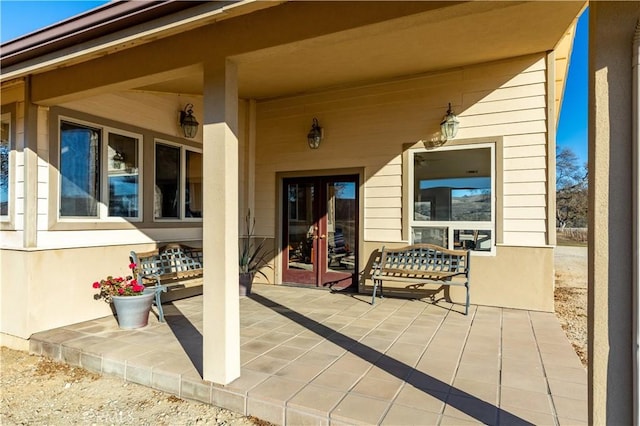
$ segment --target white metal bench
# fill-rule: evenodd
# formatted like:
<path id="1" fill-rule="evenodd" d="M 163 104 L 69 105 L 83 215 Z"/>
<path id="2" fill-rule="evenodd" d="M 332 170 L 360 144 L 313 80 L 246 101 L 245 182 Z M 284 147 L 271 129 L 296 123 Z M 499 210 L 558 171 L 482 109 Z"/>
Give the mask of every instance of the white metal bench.
<path id="1" fill-rule="evenodd" d="M 382 281 L 392 281 L 416 284 L 432 284 L 465 286 L 466 291 L 465 316 L 468 312 L 470 302 L 469 289 L 469 278 L 470 254 L 468 250 L 451 250 L 431 244 L 419 244 L 396 249 L 386 249 L 382 247 L 379 263 L 375 265 L 372 277 L 374 285 L 372 300 L 372 305 L 374 304 L 378 287 L 382 298 Z"/>

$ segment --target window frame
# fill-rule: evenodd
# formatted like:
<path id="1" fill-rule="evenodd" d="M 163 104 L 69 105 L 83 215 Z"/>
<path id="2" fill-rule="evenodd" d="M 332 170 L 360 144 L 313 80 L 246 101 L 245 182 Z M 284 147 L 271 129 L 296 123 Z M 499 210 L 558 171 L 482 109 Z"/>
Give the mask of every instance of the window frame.
<path id="1" fill-rule="evenodd" d="M 155 189 L 157 178 L 156 172 L 157 168 L 157 145 L 163 145 L 179 149 L 180 158 L 179 159 L 179 180 L 178 187 L 180 192 L 179 197 L 179 206 L 178 217 L 155 217 L 155 210 L 152 215 L 154 223 L 196 222 L 203 222 L 204 211 L 202 217 L 186 217 L 186 196 L 185 189 L 187 176 L 186 159 L 186 151 L 199 153 L 202 156 L 202 149 L 173 142 L 159 138 L 155 138 L 153 146 L 153 185 Z M 155 209 L 155 192 L 154 190 L 153 203 Z"/>
<path id="2" fill-rule="evenodd" d="M 407 237 L 411 244 L 414 244 L 414 229 L 419 228 L 447 228 L 447 249 L 454 249 L 454 231 L 471 230 L 485 230 L 491 232 L 491 250 L 483 251 L 470 250 L 473 255 L 486 256 L 495 256 L 498 237 L 496 232 L 497 212 L 497 184 L 496 157 L 497 147 L 495 142 L 483 142 L 480 143 L 447 145 L 431 149 L 423 148 L 416 148 L 408 150 L 408 204 L 407 208 L 408 216 L 408 233 Z M 491 221 L 438 221 L 432 220 L 428 221 L 415 219 L 415 155 L 419 153 L 467 150 L 474 149 L 485 149 L 490 148 L 491 192 Z"/>
<path id="3" fill-rule="evenodd" d="M 15 167 L 15 147 L 14 124 L 13 120 L 14 114 L 10 111 L 0 113 L 0 122 L 7 122 L 9 127 L 8 132 L 8 145 L 9 153 L 8 151 L 7 188 L 7 215 L 0 215 L 0 223 L 2 223 L 3 227 L 12 225 L 12 221 L 15 203 L 13 198 L 15 189 L 14 169 Z"/>
<path id="4" fill-rule="evenodd" d="M 105 201 L 99 205 L 101 210 L 100 217 L 104 217 L 111 221 L 115 221 L 139 222 L 143 221 L 144 212 L 143 211 L 143 201 L 144 197 L 143 192 L 144 184 L 143 180 L 144 172 L 143 162 L 144 156 L 144 142 L 143 135 L 133 132 L 125 131 L 120 129 L 107 126 L 103 126 L 102 161 L 101 166 L 101 170 L 103 178 L 101 184 L 101 188 L 102 192 L 101 197 Z M 109 161 L 108 157 L 109 139 L 109 134 L 113 134 L 134 139 L 137 141 L 137 162 L 138 192 L 137 209 L 138 215 L 134 217 L 116 216 L 109 216 L 109 204 L 110 200 L 109 181 Z"/>
<path id="5" fill-rule="evenodd" d="M 57 122 L 57 135 L 58 139 L 57 150 L 57 168 L 58 180 L 56 201 L 56 218 L 59 223 L 81 223 L 85 222 L 118 223 L 142 222 L 144 217 L 143 206 L 144 196 L 143 192 L 144 186 L 143 178 L 144 174 L 144 139 L 143 134 L 124 130 L 116 127 L 101 125 L 96 123 L 67 116 L 59 115 Z M 63 122 L 74 125 L 90 127 L 99 131 L 101 138 L 99 150 L 99 168 L 100 172 L 98 190 L 99 188 L 97 212 L 97 216 L 61 216 L 62 176 L 60 172 L 62 136 L 61 126 Z M 108 160 L 109 134 L 114 134 L 132 138 L 137 141 L 138 185 L 138 215 L 134 217 L 109 216 L 109 181 Z"/>

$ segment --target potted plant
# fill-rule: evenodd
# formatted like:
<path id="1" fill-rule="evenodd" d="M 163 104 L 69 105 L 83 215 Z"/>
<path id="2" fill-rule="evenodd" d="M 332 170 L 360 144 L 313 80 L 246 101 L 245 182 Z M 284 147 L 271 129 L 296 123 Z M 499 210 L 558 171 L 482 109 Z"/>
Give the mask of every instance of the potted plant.
<path id="1" fill-rule="evenodd" d="M 243 296 L 251 294 L 251 289 L 253 280 L 256 273 L 260 274 L 268 280 L 268 278 L 261 270 L 262 267 L 271 268 L 266 263 L 266 258 L 269 252 L 263 249 L 267 238 L 263 238 L 258 244 L 255 240 L 255 218 L 252 219 L 250 209 L 245 218 L 245 223 L 246 235 L 242 236 L 240 240 L 239 255 L 239 295 Z"/>
<path id="2" fill-rule="evenodd" d="M 107 303 L 112 303 L 115 310 L 118 322 L 120 328 L 127 329 L 132 329 L 147 326 L 149 314 L 154 297 L 154 292 L 152 289 L 146 290 L 145 286 L 141 284 L 135 279 L 137 265 L 132 262 L 129 266 L 133 274 L 125 277 L 119 277 L 109 276 L 104 279 L 93 283 L 92 287 L 100 292 L 94 295 L 95 300 L 103 299 Z"/>

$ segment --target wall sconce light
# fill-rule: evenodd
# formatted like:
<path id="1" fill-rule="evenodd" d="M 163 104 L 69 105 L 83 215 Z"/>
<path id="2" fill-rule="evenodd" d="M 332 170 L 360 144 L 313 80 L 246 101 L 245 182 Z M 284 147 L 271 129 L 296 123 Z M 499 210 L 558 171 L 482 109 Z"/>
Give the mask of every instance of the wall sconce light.
<path id="1" fill-rule="evenodd" d="M 440 124 L 442 137 L 445 142 L 456 137 L 459 125 L 459 121 L 457 117 L 453 112 L 451 108 L 451 104 L 449 102 L 447 112 L 443 120 Z"/>
<path id="2" fill-rule="evenodd" d="M 112 158 L 113 164 L 113 168 L 116 169 L 121 169 L 125 161 L 124 154 L 121 152 L 116 150 L 115 153 Z"/>
<path id="3" fill-rule="evenodd" d="M 312 127 L 307 136 L 308 140 L 308 144 L 311 149 L 316 149 L 318 148 L 323 137 L 323 128 L 319 126 L 317 118 L 313 118 Z"/>
<path id="4" fill-rule="evenodd" d="M 193 114 L 192 107 L 193 109 L 193 104 L 187 104 L 184 109 L 184 110 L 180 112 L 180 125 L 183 130 L 185 138 L 193 138 L 196 136 L 199 124 Z"/>

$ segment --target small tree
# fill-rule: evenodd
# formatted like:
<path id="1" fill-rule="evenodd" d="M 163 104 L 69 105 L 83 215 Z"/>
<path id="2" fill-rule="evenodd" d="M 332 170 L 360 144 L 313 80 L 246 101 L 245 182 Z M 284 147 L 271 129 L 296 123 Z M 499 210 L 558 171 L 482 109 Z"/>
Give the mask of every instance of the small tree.
<path id="1" fill-rule="evenodd" d="M 569 148 L 565 147 L 556 152 L 556 215 L 557 225 L 562 229 L 568 226 L 575 227 L 586 227 L 587 222 L 588 204 L 588 172 L 587 165 L 580 166 L 578 163 L 578 156 Z"/>

